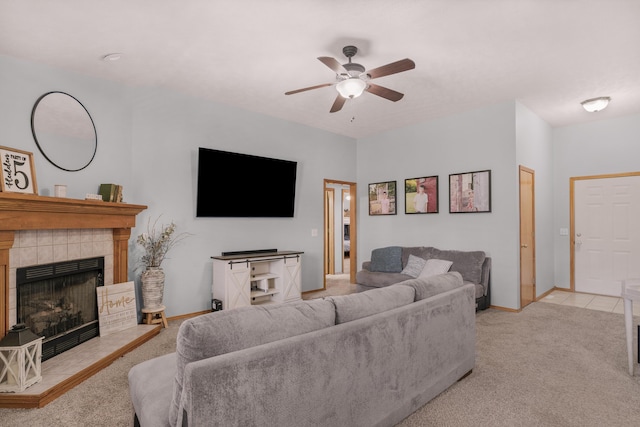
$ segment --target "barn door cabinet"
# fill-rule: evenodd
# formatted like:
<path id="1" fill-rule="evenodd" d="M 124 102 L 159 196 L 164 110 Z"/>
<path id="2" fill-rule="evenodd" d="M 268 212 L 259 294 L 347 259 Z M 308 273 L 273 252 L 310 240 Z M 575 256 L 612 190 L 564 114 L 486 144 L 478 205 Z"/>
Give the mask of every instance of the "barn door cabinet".
<path id="1" fill-rule="evenodd" d="M 223 310 L 253 305 L 289 302 L 301 300 L 301 281 L 302 251 L 275 251 L 255 253 L 247 252 L 212 257 L 213 261 L 213 277 L 212 292 L 213 298 L 221 301 Z"/>

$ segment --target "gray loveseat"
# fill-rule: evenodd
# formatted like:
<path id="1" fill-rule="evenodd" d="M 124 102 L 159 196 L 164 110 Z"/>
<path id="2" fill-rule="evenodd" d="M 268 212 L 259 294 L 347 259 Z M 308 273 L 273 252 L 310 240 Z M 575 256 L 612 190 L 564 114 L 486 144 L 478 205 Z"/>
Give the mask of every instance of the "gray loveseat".
<path id="1" fill-rule="evenodd" d="M 184 321 L 178 332 L 176 352 L 135 365 L 129 372 L 130 395 L 136 415 L 134 425 L 149 426 L 355 426 L 393 426 L 472 371 L 475 361 L 475 318 L 473 285 L 464 285 L 459 273 L 452 272 L 428 279 L 418 279 L 368 292 L 285 304 L 246 307 L 206 314 Z"/>
<path id="2" fill-rule="evenodd" d="M 421 271 L 415 270 L 411 276 L 408 266 L 411 257 L 416 257 L 431 263 L 435 261 L 444 260 L 451 262 L 450 267 L 444 266 L 445 270 L 437 271 L 437 266 L 435 273 L 439 273 L 443 271 L 457 271 L 462 275 L 464 282 L 474 284 L 476 292 L 476 310 L 483 310 L 490 307 L 490 282 L 491 260 L 483 251 L 473 251 L 441 250 L 434 247 L 412 247 L 391 246 L 372 250 L 370 261 L 363 262 L 362 269 L 356 273 L 357 292 L 387 286 L 414 278 Z M 429 268 L 428 264 L 424 269 L 423 274 Z"/>

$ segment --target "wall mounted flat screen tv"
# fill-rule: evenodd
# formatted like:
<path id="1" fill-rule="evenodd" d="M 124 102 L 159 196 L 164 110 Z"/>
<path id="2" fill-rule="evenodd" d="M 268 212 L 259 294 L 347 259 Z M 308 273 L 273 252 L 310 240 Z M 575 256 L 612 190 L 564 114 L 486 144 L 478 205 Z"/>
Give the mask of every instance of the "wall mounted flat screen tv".
<path id="1" fill-rule="evenodd" d="M 197 217 L 294 217 L 297 162 L 230 152 L 200 147 L 198 155 L 197 198 Z"/>

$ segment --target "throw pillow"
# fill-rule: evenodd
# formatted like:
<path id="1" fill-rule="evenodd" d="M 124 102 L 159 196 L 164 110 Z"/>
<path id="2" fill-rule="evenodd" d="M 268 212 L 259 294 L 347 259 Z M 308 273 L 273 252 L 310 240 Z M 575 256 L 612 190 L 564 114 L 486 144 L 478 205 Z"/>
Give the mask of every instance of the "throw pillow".
<path id="1" fill-rule="evenodd" d="M 463 280 L 479 284 L 482 283 L 483 263 L 485 262 L 486 256 L 485 251 L 471 251 L 443 250 L 435 249 L 433 255 L 434 256 L 424 258 L 444 259 L 452 261 L 452 269 L 461 273 Z"/>
<path id="2" fill-rule="evenodd" d="M 428 277 L 448 272 L 452 264 L 451 261 L 436 259 L 428 259 L 422 271 L 418 277 Z"/>
<path id="3" fill-rule="evenodd" d="M 424 259 L 410 254 L 408 259 L 407 264 L 401 273 L 416 278 L 418 277 L 424 268 L 427 261 Z"/>
<path id="4" fill-rule="evenodd" d="M 371 251 L 370 271 L 375 272 L 385 272 L 400 273 L 402 270 L 402 247 L 398 246 L 389 246 L 391 247 L 378 248 Z"/>

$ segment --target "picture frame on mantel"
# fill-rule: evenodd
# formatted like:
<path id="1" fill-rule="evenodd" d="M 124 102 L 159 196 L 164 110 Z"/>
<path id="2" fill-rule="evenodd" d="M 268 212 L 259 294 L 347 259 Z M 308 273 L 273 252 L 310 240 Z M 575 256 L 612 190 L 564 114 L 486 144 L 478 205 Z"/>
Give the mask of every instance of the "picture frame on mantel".
<path id="1" fill-rule="evenodd" d="M 37 186 L 33 153 L 8 147 L 0 146 L 0 172 L 1 176 L 0 185 L 0 191 L 5 192 L 12 192 L 28 194 L 37 194 Z"/>

